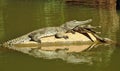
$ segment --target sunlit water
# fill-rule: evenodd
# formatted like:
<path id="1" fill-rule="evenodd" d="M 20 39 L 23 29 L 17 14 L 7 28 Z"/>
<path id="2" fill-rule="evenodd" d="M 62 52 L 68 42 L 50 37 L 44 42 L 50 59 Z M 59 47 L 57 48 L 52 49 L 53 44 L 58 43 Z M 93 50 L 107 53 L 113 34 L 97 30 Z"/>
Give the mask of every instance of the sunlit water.
<path id="1" fill-rule="evenodd" d="M 120 71 L 120 56 L 120 43 L 119 45 L 120 40 L 120 36 L 119 21 L 120 11 L 116 11 L 115 9 L 110 9 L 93 8 L 88 6 L 74 5 L 68 5 L 58 0 L 45 1 L 33 0 L 27 1 L 29 0 L 13 0 L 9 1 L 5 0 L 1 0 L 0 9 L 0 41 L 1 43 L 10 39 L 23 35 L 36 29 L 51 26 L 58 26 L 62 24 L 67 21 L 74 20 L 85 20 L 91 18 L 93 19 L 93 22 L 89 24 L 96 26 L 103 26 L 101 27 L 103 28 L 96 30 L 101 32 L 100 36 L 109 38 L 116 42 L 117 42 L 117 44 L 107 45 L 102 45 L 98 46 L 90 51 L 80 53 L 67 54 L 63 52 L 65 54 L 61 55 L 57 54 L 55 55 L 59 56 L 56 60 L 55 56 L 50 57 L 48 56 L 45 57 L 39 54 L 41 57 L 36 58 L 35 56 L 34 58 L 34 54 L 28 55 L 29 54 L 24 54 L 20 52 L 0 47 L 0 71 L 34 71 L 32 70 L 39 71 L 66 71 Z M 79 58 L 84 59 L 88 59 L 88 61 L 83 60 L 80 63 Z M 67 56 L 68 59 L 66 59 L 62 56 Z M 75 60 L 75 57 L 77 57 L 77 60 Z M 70 60 L 73 59 L 74 61 Z"/>

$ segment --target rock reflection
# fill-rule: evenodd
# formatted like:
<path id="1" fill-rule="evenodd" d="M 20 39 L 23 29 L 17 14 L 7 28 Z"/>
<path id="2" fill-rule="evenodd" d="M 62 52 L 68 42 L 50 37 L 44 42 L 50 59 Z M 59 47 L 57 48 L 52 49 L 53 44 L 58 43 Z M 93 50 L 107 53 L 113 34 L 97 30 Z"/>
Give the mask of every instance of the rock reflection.
<path id="1" fill-rule="evenodd" d="M 53 26 L 57 24 L 57 22 L 59 26 L 59 24 L 64 22 L 64 20 L 79 19 L 85 19 L 89 17 L 91 18 L 92 17 L 94 22 L 92 23 L 95 25 L 100 25 L 102 26 L 101 30 L 102 34 L 101 35 L 105 37 L 107 37 L 115 41 L 117 40 L 117 37 L 116 32 L 118 31 L 119 27 L 119 19 L 116 12 L 116 8 L 114 6 L 106 11 L 105 9 L 100 8 L 93 11 L 94 9 L 90 10 L 92 9 L 87 8 L 87 10 L 83 8 L 73 6 L 75 7 L 73 9 L 70 5 L 69 7 L 64 9 L 64 5 L 57 1 L 58 0 L 54 0 L 52 1 L 43 3 L 39 4 L 40 3 L 35 3 L 35 7 L 34 5 L 31 5 L 30 7 L 25 4 L 20 4 L 23 6 L 19 8 L 20 5 L 17 6 L 19 7 L 12 5 L 14 6 L 13 8 L 11 3 L 10 5 L 9 3 L 8 10 L 4 10 L 9 12 L 8 13 L 9 17 L 6 20 L 6 22 L 8 22 L 11 24 L 22 23 L 24 24 L 24 22 L 21 21 L 25 19 L 25 25 L 26 23 L 26 22 L 29 23 L 28 25 L 35 23 L 37 22 L 35 21 L 30 21 L 30 20 L 34 20 L 34 18 L 28 18 L 31 17 L 33 15 L 37 21 L 38 24 L 37 27 L 41 25 L 40 23 L 46 24 L 48 26 Z M 90 44 L 86 45 L 79 45 L 61 46 L 52 46 L 46 47 L 32 46 L 22 47 L 24 46 L 18 47 L 19 46 L 7 47 L 14 50 L 19 51 L 23 53 L 28 54 L 35 57 L 39 58 L 52 59 L 61 59 L 67 62 L 72 63 L 82 63 L 95 64 L 99 65 L 100 64 L 104 64 L 102 65 L 109 64 L 106 62 L 109 62 L 112 52 L 113 54 L 114 48 L 111 47 L 115 47 L 114 45 L 110 47 L 101 45 L 99 46 L 98 46 L 95 44 Z M 3 30 L 8 28 L 12 29 L 8 23 L 7 28 L 3 28 L 5 24 L 3 24 L 5 19 L 3 15 L 2 7 L 0 7 L 0 37 L 4 32 L 5 31 L 1 32 L 1 28 Z M 21 30 L 20 32 L 26 31 L 27 32 L 24 28 L 23 30 L 23 25 L 20 30 Z M 22 11 L 26 11 L 26 16 L 23 15 L 21 12 L 25 13 Z M 14 33 L 15 32 L 13 27 L 13 30 L 10 30 Z M 0 3 L 0 6 L 3 6 L 1 5 L 5 3 Z M 16 16 L 17 15 L 20 19 L 17 19 Z M 10 37 L 11 33 L 10 32 L 10 36 L 9 34 L 6 34 Z M 35 13 L 38 16 L 34 16 Z M 21 14 L 18 15 L 19 11 Z M 13 9 L 13 12 L 11 12 L 12 10 L 10 9 Z M 37 25 L 35 24 L 31 26 L 34 27 L 32 26 Z M 42 25 L 42 27 L 44 26 L 46 25 Z M 15 17 L 12 16 L 15 15 Z M 5 0 L 0 0 L 3 1 Z M 42 6 L 40 5 L 43 4 Z M 30 8 L 33 7 L 32 9 Z M 14 21 L 17 20 L 16 22 Z M 11 19 L 12 17 L 12 21 Z M 26 20 L 27 18 L 28 20 Z M 41 22 L 42 21 L 44 22 Z"/>
<path id="2" fill-rule="evenodd" d="M 43 47 L 39 46 L 29 46 L 31 47 L 27 46 L 21 46 L 23 45 L 19 46 L 18 45 L 10 47 L 7 48 L 11 49 L 27 54 L 33 56 L 37 58 L 50 59 L 60 59 L 69 63 L 79 64 L 83 63 L 87 64 L 86 63 L 90 65 L 92 64 L 99 63 L 104 63 L 109 61 L 110 59 L 111 53 L 109 54 L 108 50 L 111 48 L 98 48 L 98 46 L 102 46 L 100 44 L 96 43 L 93 44 L 85 44 L 81 45 L 81 44 L 78 45 L 74 44 L 66 46 L 41 46 Z M 100 51 L 97 51 L 98 50 Z"/>

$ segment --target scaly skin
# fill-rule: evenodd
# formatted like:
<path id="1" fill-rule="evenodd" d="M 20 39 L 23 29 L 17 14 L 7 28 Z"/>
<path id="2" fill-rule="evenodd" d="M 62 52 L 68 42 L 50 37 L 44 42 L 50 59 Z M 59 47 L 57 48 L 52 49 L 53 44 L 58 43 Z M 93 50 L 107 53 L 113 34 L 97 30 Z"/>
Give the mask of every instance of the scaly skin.
<path id="1" fill-rule="evenodd" d="M 87 25 L 82 25 L 84 26 L 78 26 L 74 28 L 73 27 L 73 31 L 81 33 L 86 36 L 92 41 L 94 42 L 88 34 L 88 32 L 92 34 L 98 41 L 104 43 L 108 43 L 113 42 L 111 39 L 107 38 L 103 38 L 97 35 L 98 32 L 97 32 L 92 29 L 99 28 L 100 28 L 100 26 L 96 26 L 96 27 L 89 25 L 85 26 Z"/>
<path id="2" fill-rule="evenodd" d="M 37 30 L 31 33 L 29 36 L 31 39 L 32 40 L 37 42 L 41 42 L 40 38 L 48 36 L 50 36 L 54 35 L 58 38 L 65 38 L 65 39 L 69 37 L 64 35 L 61 33 L 65 33 L 71 31 L 69 32 L 73 32 L 73 30 L 72 29 L 76 27 L 77 26 L 78 26 L 88 23 L 92 21 L 92 19 L 87 19 L 89 20 L 81 21 L 77 21 L 75 20 L 67 22 L 59 27 L 49 27 Z"/>
<path id="3" fill-rule="evenodd" d="M 1 46 L 5 47 L 9 47 L 15 44 L 18 44 L 22 42 L 29 41 L 32 39 L 28 37 L 28 34 L 26 34 L 22 36 L 16 38 L 3 43 Z"/>
<path id="4" fill-rule="evenodd" d="M 36 30 L 32 32 L 27 36 L 30 37 L 32 41 L 38 42 L 41 43 L 41 40 L 39 40 L 43 37 L 51 36 L 54 35 L 58 35 L 55 37 L 58 37 L 64 38 L 68 36 L 62 35 L 62 33 L 68 31 L 63 28 L 59 27 L 46 27 L 48 28 L 44 28 Z M 59 36 L 59 35 L 60 35 L 61 36 Z"/>
<path id="5" fill-rule="evenodd" d="M 8 42 L 3 43 L 3 47 L 4 46 L 8 45 L 7 46 L 9 45 L 18 44 L 22 42 L 31 41 L 32 40 L 37 42 L 41 42 L 41 40 L 39 40 L 40 38 L 48 36 L 57 35 L 56 37 L 58 37 L 63 38 L 61 37 L 66 38 L 68 37 L 60 34 L 63 33 L 65 33 L 72 30 L 74 27 L 88 23 L 89 23 L 93 20 L 91 19 L 87 19 L 89 20 L 81 21 L 75 21 L 77 20 L 67 22 L 59 27 L 48 27 L 36 30 L 22 36 L 14 39 L 12 40 L 6 41 Z"/>

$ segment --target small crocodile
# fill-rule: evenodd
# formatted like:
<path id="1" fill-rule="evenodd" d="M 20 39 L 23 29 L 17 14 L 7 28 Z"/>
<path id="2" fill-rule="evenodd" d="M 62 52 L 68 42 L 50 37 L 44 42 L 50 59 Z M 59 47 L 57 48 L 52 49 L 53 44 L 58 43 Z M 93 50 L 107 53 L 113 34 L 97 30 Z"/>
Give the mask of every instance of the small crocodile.
<path id="1" fill-rule="evenodd" d="M 8 41 L 2 44 L 4 45 L 2 46 L 7 45 L 17 44 L 23 42 L 29 41 L 33 40 L 31 41 L 41 42 L 40 38 L 50 36 L 56 35 L 54 36 L 58 38 L 63 38 L 67 39 L 69 37 L 61 34 L 61 33 L 65 33 L 70 31 L 73 32 L 72 29 L 77 26 L 80 25 L 87 24 L 85 23 L 89 23 L 93 20 L 91 19 L 87 19 L 89 20 L 81 21 L 77 21 L 75 20 L 67 22 L 66 23 L 61 25 L 62 26 L 56 27 L 48 27 L 36 30 L 31 32 L 19 37 Z"/>
<path id="2" fill-rule="evenodd" d="M 97 35 L 97 34 L 101 32 L 97 32 L 94 30 L 93 29 L 97 28 L 101 28 L 101 26 L 98 26 L 94 27 L 96 26 L 87 25 L 83 25 L 81 26 L 77 26 L 74 28 L 73 29 L 74 32 L 82 33 L 83 35 L 87 36 L 90 40 L 94 42 L 90 36 L 89 37 L 88 32 L 92 34 L 97 40 L 103 43 L 107 43 L 112 42 L 112 40 L 108 38 L 103 38 Z"/>

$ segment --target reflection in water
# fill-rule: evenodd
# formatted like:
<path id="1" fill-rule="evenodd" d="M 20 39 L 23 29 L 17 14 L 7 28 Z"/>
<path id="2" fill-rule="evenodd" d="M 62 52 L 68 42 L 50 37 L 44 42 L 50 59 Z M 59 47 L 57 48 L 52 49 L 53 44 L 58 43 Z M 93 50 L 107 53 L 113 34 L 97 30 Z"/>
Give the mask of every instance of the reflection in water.
<path id="1" fill-rule="evenodd" d="M 76 19 L 77 20 L 85 20 L 91 18 L 93 19 L 93 22 L 89 24 L 97 26 L 101 25 L 102 26 L 101 30 L 98 30 L 103 33 L 99 36 L 107 37 L 113 40 L 114 41 L 120 41 L 118 38 L 119 38 L 120 34 L 115 35 L 118 31 L 119 27 L 119 17 L 118 17 L 115 9 L 113 5 L 112 8 L 105 10 L 107 9 L 97 8 L 98 9 L 83 6 L 79 5 L 66 5 L 60 1 L 58 0 L 0 0 L 0 39 L 1 39 L 6 40 L 14 38 L 24 34 L 30 32 L 35 29 L 44 27 L 49 26 L 56 26 L 62 24 L 63 24 L 63 22 Z M 117 57 L 113 60 L 111 60 L 112 58 L 111 56 L 114 52 L 116 46 L 115 45 L 107 46 L 101 45 L 91 49 L 88 49 L 86 48 L 92 45 L 84 45 L 84 48 L 81 49 L 81 46 L 77 46 L 76 48 L 73 46 L 68 46 L 69 50 L 63 48 L 65 47 L 61 46 L 63 47 L 56 47 L 52 48 L 46 47 L 39 49 L 35 49 L 39 47 L 35 47 L 32 48 L 28 47 L 11 47 L 11 49 L 19 51 L 39 58 L 52 59 L 61 59 L 70 63 L 85 63 L 90 64 L 94 66 L 95 70 L 93 70 L 93 67 L 89 68 L 91 69 L 90 71 L 103 71 L 104 68 L 112 62 L 113 64 L 115 60 L 116 63 L 119 63 L 119 60 L 116 60 L 120 58 L 116 52 L 113 57 L 115 56 Z M 0 63 L 0 65 L 4 66 L 5 69 L 8 67 L 14 66 L 13 67 L 13 69 L 24 65 L 29 66 L 33 64 L 28 65 L 23 59 L 23 63 L 21 60 L 20 64 L 12 63 L 12 65 L 10 60 L 13 60 L 13 62 L 19 62 L 17 58 L 18 53 L 14 53 L 13 59 L 9 59 L 11 58 L 11 55 L 8 54 L 11 52 L 6 52 L 5 55 L 9 57 L 6 57 L 6 61 L 9 63 Z M 38 64 L 39 61 L 36 61 L 36 59 L 34 59 L 28 57 L 24 55 L 21 56 L 23 56 L 21 59 L 27 58 L 29 60 L 31 59 L 31 61 L 35 61 L 38 62 L 31 67 L 31 68 L 35 68 L 36 66 L 40 66 L 44 65 L 44 60 L 40 60 L 42 61 Z M 75 69 L 76 67 L 74 68 L 70 67 L 67 65 L 66 64 L 66 68 L 69 68 L 69 71 L 74 71 L 70 69 Z M 82 71 L 85 71 L 86 67 L 87 66 L 81 66 L 82 69 L 83 67 Z M 57 61 L 55 63 L 57 64 L 61 62 Z M 79 68 L 81 67 L 79 65 L 75 65 Z M 52 50 L 56 48 L 58 48 L 58 50 Z M 99 70 L 100 67 L 103 70 Z M 8 68 L 8 70 L 4 70 L 6 71 L 10 70 Z M 5 56 L 2 54 L 0 54 L 0 55 Z M 1 62 L 3 60 L 1 59 L 0 59 Z M 3 35 L 5 38 L 3 39 Z M 118 52 L 119 52 L 118 48 L 117 51 Z M 56 66 L 56 65 L 52 65 L 55 66 L 54 69 Z M 58 67 L 59 69 L 62 67 Z M 118 68 L 120 67 L 116 67 L 116 69 Z M 5 8 L 5 9 L 2 8 L 6 7 Z M 7 65 L 11 64 L 10 65 L 10 66 Z M 46 64 L 45 68 L 47 66 Z M 50 63 L 49 61 L 48 64 Z M 51 63 L 50 66 L 51 68 Z M 71 65 L 73 64 L 68 64 Z M 57 70 L 60 71 L 62 70 Z M 28 26 L 29 24 L 29 28 Z"/>
<path id="2" fill-rule="evenodd" d="M 92 64 L 104 64 L 102 63 L 109 64 L 107 63 L 111 60 L 110 59 L 112 53 L 108 51 L 111 51 L 111 47 L 107 47 L 107 46 L 104 48 L 100 46 L 104 46 L 103 45 L 95 43 L 93 44 L 91 44 L 77 45 L 61 46 L 47 46 L 49 47 L 45 46 L 41 47 L 37 46 L 34 46 L 30 47 L 32 46 L 28 47 L 30 46 L 25 47 L 24 45 L 22 46 L 23 45 L 19 46 L 18 45 L 10 47 L 7 48 L 22 52 L 23 53 L 31 55 L 38 58 L 51 59 L 61 59 L 69 63 L 76 63 L 74 64 L 86 63 L 91 65 Z M 100 51 L 97 51 L 98 50 Z"/>
<path id="3" fill-rule="evenodd" d="M 99 8 L 99 15 L 100 19 L 99 22 L 101 23 L 99 23 L 102 27 L 101 31 L 102 30 L 101 32 L 104 32 L 102 33 L 106 35 L 104 36 L 112 39 L 116 41 L 117 37 L 116 39 L 116 32 L 118 31 L 119 27 L 119 18 L 116 12 L 116 8 L 112 7 L 114 8 L 108 9 L 107 11 L 103 10 L 105 9 Z M 107 27 L 108 26 L 110 27 Z"/>
<path id="4" fill-rule="evenodd" d="M 99 24 L 103 27 L 101 28 L 102 36 L 107 37 L 111 39 L 117 43 L 119 44 L 118 40 L 117 42 L 118 37 L 116 36 L 118 36 L 117 33 L 119 30 L 119 16 L 117 14 L 116 9 L 113 5 L 113 7 L 109 9 L 107 9 L 107 11 L 101 8 L 99 8 L 99 16 L 97 17 L 101 18 L 99 20 Z M 109 50 L 109 53 L 114 53 L 112 52 L 116 49 L 115 48 L 111 48 L 111 50 Z M 114 46 L 110 46 L 112 47 L 116 47 L 116 45 L 112 45 Z"/>

